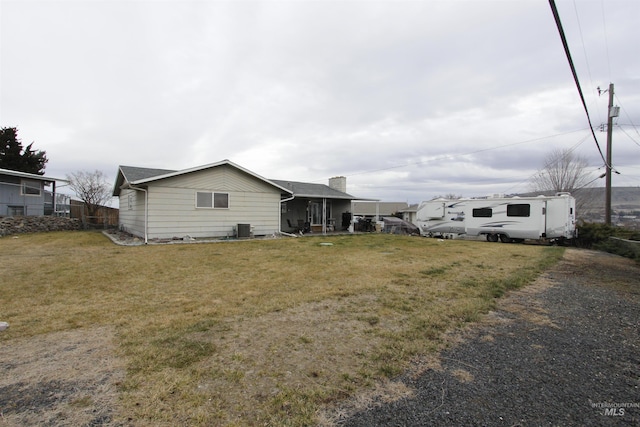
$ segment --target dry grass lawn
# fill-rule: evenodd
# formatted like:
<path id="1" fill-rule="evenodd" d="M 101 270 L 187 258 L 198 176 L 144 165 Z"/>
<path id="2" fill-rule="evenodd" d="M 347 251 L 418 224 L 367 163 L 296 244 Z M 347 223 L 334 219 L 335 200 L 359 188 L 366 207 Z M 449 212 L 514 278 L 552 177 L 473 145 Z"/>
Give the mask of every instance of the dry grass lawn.
<path id="1" fill-rule="evenodd" d="M 125 247 L 115 245 L 99 232 L 58 232 L 0 238 L 0 320 L 10 322 L 10 328 L 0 334 L 0 357 L 19 357 L 16 349 L 68 333 L 100 334 L 96 350 L 107 352 L 99 359 L 123 373 L 110 377 L 118 397 L 108 412 L 95 409 L 101 399 L 90 390 L 61 401 L 61 409 L 48 415 L 48 423 L 63 414 L 72 421 L 74 408 L 104 413 L 102 421 L 130 425 L 288 425 L 297 426 L 328 422 L 322 410 L 362 390 L 373 390 L 408 367 L 412 359 L 429 354 L 440 347 L 444 331 L 475 320 L 490 310 L 504 291 L 527 284 L 562 256 L 562 248 L 528 245 L 430 239 L 377 234 L 211 243 Z M 22 378 L 6 379 L 19 373 L 10 362 L 3 366 L 5 381 L 0 383 L 0 393 L 28 380 Z M 14 400 L 12 408 L 4 408 L 4 418 L 27 422 Z M 51 371 L 46 378 L 54 382 L 55 374 Z"/>

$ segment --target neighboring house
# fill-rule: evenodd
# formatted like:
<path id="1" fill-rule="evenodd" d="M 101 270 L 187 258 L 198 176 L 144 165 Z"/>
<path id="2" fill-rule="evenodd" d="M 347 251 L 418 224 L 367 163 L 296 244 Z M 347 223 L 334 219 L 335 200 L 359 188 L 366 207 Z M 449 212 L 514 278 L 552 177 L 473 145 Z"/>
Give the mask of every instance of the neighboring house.
<path id="1" fill-rule="evenodd" d="M 402 214 L 402 219 L 413 224 L 416 224 L 416 221 L 418 204 L 412 204 L 407 207 L 407 208 L 399 210 L 400 211 L 397 212 Z"/>
<path id="2" fill-rule="evenodd" d="M 282 216 L 282 231 L 295 232 L 320 232 L 324 233 L 328 231 L 347 230 L 351 222 L 352 202 L 356 198 L 346 192 L 346 177 L 334 177 L 329 179 L 329 185 L 279 180 L 270 180 L 276 184 L 287 189 L 293 194 L 289 197 L 282 200 L 281 212 Z"/>
<path id="3" fill-rule="evenodd" d="M 180 171 L 123 166 L 119 167 L 113 195 L 119 197 L 119 224 L 121 229 L 146 240 L 189 236 L 194 238 L 248 236 L 247 227 L 255 236 L 272 234 L 280 231 L 281 196 L 291 197 L 291 191 L 227 160 Z"/>
<path id="4" fill-rule="evenodd" d="M 56 200 L 56 181 L 67 182 L 64 180 L 39 175 L 5 169 L 0 169 L 0 216 L 35 216 L 50 215 L 54 213 L 54 205 L 53 201 Z M 51 185 L 51 191 L 46 189 Z"/>

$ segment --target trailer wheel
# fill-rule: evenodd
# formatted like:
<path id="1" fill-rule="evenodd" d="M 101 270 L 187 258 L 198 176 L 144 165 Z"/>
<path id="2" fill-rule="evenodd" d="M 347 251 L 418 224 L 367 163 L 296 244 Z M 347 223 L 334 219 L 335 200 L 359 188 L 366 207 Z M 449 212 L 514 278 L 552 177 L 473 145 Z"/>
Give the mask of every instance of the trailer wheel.
<path id="1" fill-rule="evenodd" d="M 504 234 L 500 234 L 499 237 L 501 242 L 504 243 L 511 243 L 513 240 L 508 237 L 508 236 Z"/>
<path id="2" fill-rule="evenodd" d="M 492 242 L 497 242 L 498 240 L 498 235 L 494 234 L 487 234 L 487 241 Z"/>

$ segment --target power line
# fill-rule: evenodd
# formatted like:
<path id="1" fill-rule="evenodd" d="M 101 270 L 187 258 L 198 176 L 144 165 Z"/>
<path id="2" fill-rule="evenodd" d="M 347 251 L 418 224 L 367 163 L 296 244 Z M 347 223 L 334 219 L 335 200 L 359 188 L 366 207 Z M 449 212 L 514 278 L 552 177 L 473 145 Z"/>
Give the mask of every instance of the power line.
<path id="1" fill-rule="evenodd" d="M 603 27 L 604 36 L 605 42 L 605 47 L 607 62 L 609 74 L 609 79 L 611 82 L 611 66 L 609 54 L 607 35 L 606 26 L 606 22 L 604 10 L 604 0 L 601 0 L 602 11 Z"/>
<path id="2" fill-rule="evenodd" d="M 640 143 L 633 138 L 632 137 L 632 136 L 627 133 L 622 127 L 618 126 L 619 129 L 632 141 L 637 145 L 640 146 Z"/>
<path id="3" fill-rule="evenodd" d="M 583 50 L 587 71 L 591 85 L 591 90 L 592 88 L 594 99 L 596 94 L 596 91 L 591 72 L 591 68 L 589 62 L 585 44 L 581 25 L 577 7 L 576 0 L 573 1 L 576 18 L 577 23 Z M 602 122 L 599 109 L 595 109 L 598 116 L 598 120 Z"/>
<path id="4" fill-rule="evenodd" d="M 630 115 L 624 107 L 619 98 L 617 95 L 618 94 L 614 94 L 615 97 L 618 102 L 619 107 L 620 106 L 627 117 L 629 121 L 638 135 L 640 136 L 640 132 L 639 132 L 637 127 L 633 122 Z"/>
<path id="5" fill-rule="evenodd" d="M 452 159 L 482 152 L 488 151 L 534 142 L 536 142 L 551 138 L 568 135 L 574 133 L 584 131 L 586 128 L 566 132 L 538 138 L 490 147 L 469 152 L 450 155 L 444 155 L 425 160 L 409 163 L 400 164 L 382 168 L 356 172 L 348 174 L 343 174 L 347 177 L 350 177 L 396 169 L 439 161 L 448 159 Z M 571 148 L 572 151 L 585 141 L 588 136 L 581 139 L 576 145 Z M 311 183 L 317 183 L 326 182 L 327 178 L 324 179 L 310 180 Z"/>
<path id="6" fill-rule="evenodd" d="M 523 180 L 515 184 L 503 191 L 503 193 L 509 193 L 513 189 L 531 180 L 535 176 L 539 174 L 542 170 L 537 170 L 537 171 Z M 568 149 L 565 154 L 564 152 L 563 158 L 565 158 L 578 148 L 581 144 L 585 142 L 589 135 L 587 135 L 580 140 L 573 146 Z"/>
<path id="7" fill-rule="evenodd" d="M 556 7 L 555 0 L 549 0 L 549 2 L 556 24 L 565 52 L 565 54 L 569 63 L 580 98 L 591 130 L 592 135 L 601 157 L 605 164 L 610 167 L 602 152 L 601 148 L 596 137 L 583 94 L 574 64 L 571 55 L 559 15 Z"/>
<path id="8" fill-rule="evenodd" d="M 354 176 L 380 172 L 395 169 L 418 165 L 448 159 L 452 159 L 465 156 L 498 149 L 534 142 L 536 142 L 547 139 L 583 131 L 585 128 L 581 129 L 533 139 L 506 144 L 485 148 L 463 153 L 448 155 L 442 155 L 430 159 L 414 162 L 395 165 L 388 167 L 345 174 L 349 178 Z M 311 181 L 313 182 L 325 182 L 326 178 L 322 180 Z"/>

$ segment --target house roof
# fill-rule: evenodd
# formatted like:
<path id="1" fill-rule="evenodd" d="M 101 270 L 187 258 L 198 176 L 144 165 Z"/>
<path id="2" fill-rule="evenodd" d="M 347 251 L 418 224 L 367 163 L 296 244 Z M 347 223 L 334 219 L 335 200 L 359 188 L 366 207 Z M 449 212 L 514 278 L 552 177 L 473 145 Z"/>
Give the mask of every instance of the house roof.
<path id="1" fill-rule="evenodd" d="M 124 179 L 128 182 L 132 183 L 137 181 L 168 174 L 172 173 L 177 172 L 176 170 L 158 169 L 145 168 L 129 166 L 120 166 L 119 168 L 123 175 Z"/>
<path id="2" fill-rule="evenodd" d="M 270 181 L 289 190 L 295 197 L 324 198 L 337 199 L 354 200 L 356 197 L 332 188 L 327 185 L 283 180 L 272 180 Z"/>
<path id="3" fill-rule="evenodd" d="M 228 165 L 269 184 L 289 194 L 289 190 L 250 171 L 226 159 L 218 162 L 182 170 L 154 169 L 129 166 L 120 166 L 114 187 L 113 195 L 118 196 L 122 187 L 129 186 L 145 185 L 151 182 L 217 167 L 225 165 Z"/>
<path id="4" fill-rule="evenodd" d="M 412 204 L 407 207 L 407 208 L 401 209 L 397 212 L 417 212 L 417 211 L 419 204 Z"/>
<path id="5" fill-rule="evenodd" d="M 34 174 L 0 168 L 0 175 L 6 175 L 18 177 L 49 182 L 61 181 L 62 182 L 68 182 L 67 180 L 50 177 L 47 177 L 43 175 Z"/>

